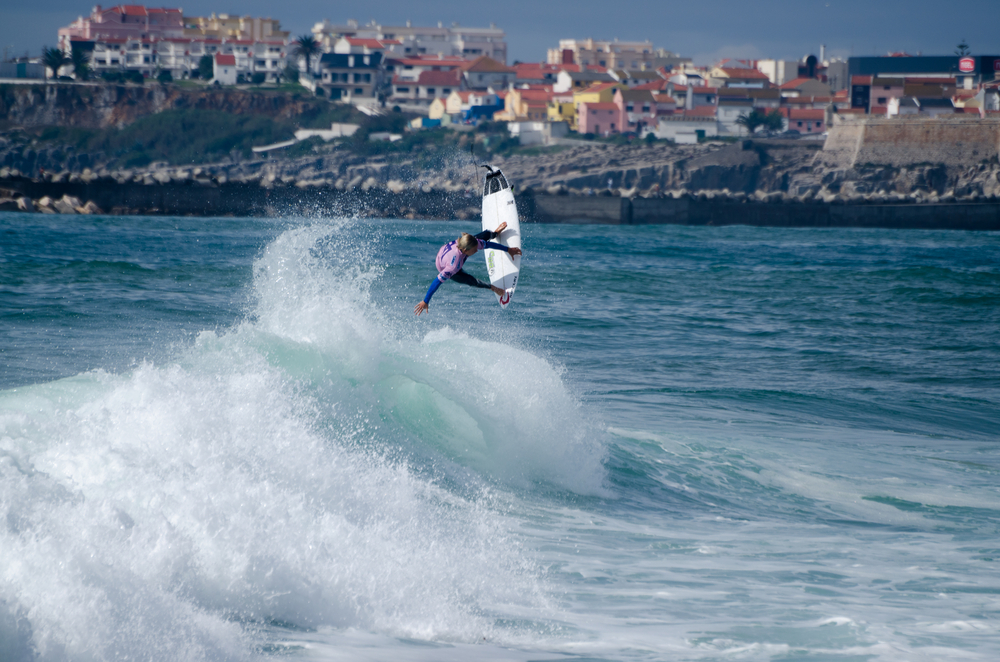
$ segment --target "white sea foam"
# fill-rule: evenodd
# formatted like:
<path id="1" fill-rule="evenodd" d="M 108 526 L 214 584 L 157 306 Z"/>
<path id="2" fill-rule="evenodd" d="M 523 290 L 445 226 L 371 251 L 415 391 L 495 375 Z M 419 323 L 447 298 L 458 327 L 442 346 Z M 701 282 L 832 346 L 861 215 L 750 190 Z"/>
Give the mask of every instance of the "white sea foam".
<path id="1" fill-rule="evenodd" d="M 421 431 L 407 416 L 444 417 L 452 423 L 433 430 L 431 445 L 490 480 L 534 480 L 550 474 L 570 488 L 600 489 L 600 449 L 587 444 L 576 408 L 551 365 L 530 354 L 443 331 L 420 342 L 394 340 L 368 299 L 367 287 L 378 271 L 357 269 L 328 227 L 290 230 L 269 246 L 255 268 L 256 307 L 247 321 L 224 333 L 206 332 L 171 364 L 145 365 L 124 376 L 97 373 L 0 394 L 0 550 L 0 649 L 6 659 L 232 659 L 250 656 L 269 622 L 300 628 L 354 628 L 401 637 L 466 642 L 515 637 L 495 621 L 535 612 L 547 602 L 533 562 L 525 555 L 487 491 L 473 485 L 458 496 L 383 453 L 378 438 L 387 422 Z M 474 455 L 437 442 L 457 431 L 479 443 Z M 486 378 L 499 379 L 503 388 L 486 386 Z"/>

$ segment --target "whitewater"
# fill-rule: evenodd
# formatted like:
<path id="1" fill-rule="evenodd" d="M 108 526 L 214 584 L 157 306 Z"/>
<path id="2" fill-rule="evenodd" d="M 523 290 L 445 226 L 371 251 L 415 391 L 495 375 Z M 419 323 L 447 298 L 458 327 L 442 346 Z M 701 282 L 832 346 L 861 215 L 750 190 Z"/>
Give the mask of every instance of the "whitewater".
<path id="1" fill-rule="evenodd" d="M 524 226 L 524 264 L 516 304 L 502 312 L 491 294 L 447 282 L 420 319 L 411 313 L 433 277 L 436 249 L 473 223 L 320 218 L 222 219 L 50 216 L 2 213 L 0 222 L 0 660 L 756 660 L 987 661 L 1000 651 L 1000 236 L 984 233 L 834 229 Z M 473 258 L 467 270 L 483 278 L 486 268 Z"/>

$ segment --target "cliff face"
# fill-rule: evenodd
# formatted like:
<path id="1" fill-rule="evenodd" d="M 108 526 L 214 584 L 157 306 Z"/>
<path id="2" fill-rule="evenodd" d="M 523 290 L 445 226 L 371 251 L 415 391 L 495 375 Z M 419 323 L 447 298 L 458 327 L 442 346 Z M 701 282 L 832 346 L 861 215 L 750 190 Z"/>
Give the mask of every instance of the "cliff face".
<path id="1" fill-rule="evenodd" d="M 82 85 L 53 84 L 49 85 L 0 85 L 0 116 L 6 119 L 8 125 L 28 127 L 58 126 L 94 129 L 126 126 L 143 117 L 170 109 L 187 108 L 222 111 L 234 114 L 257 114 L 280 119 L 290 119 L 316 110 L 322 101 L 303 95 L 283 93 L 251 92 L 221 88 L 187 89 L 172 85 Z"/>

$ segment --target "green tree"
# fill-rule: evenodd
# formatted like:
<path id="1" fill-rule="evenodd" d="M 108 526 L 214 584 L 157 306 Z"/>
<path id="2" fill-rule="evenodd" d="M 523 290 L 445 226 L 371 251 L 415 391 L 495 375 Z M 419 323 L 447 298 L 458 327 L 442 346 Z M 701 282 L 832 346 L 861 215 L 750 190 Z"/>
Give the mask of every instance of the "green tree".
<path id="1" fill-rule="evenodd" d="M 766 115 L 758 109 L 754 109 L 748 114 L 743 114 L 736 120 L 736 124 L 745 128 L 749 134 L 753 134 L 758 128 L 765 125 L 766 121 Z"/>
<path id="2" fill-rule="evenodd" d="M 293 44 L 293 56 L 305 58 L 306 72 L 311 74 L 311 57 L 320 53 L 321 46 L 312 35 L 301 35 Z"/>
<path id="3" fill-rule="evenodd" d="M 253 84 L 258 86 L 262 84 L 266 81 L 266 74 L 263 72 L 254 72 L 251 77 L 251 81 Z"/>
<path id="4" fill-rule="evenodd" d="M 780 132 L 784 126 L 784 117 L 778 109 L 773 109 L 765 115 L 763 125 L 766 130 L 774 132 Z"/>
<path id="5" fill-rule="evenodd" d="M 955 52 L 956 55 L 963 57 L 969 55 L 971 51 L 969 46 L 964 38 L 957 46 L 957 50 Z"/>
<path id="6" fill-rule="evenodd" d="M 89 79 L 90 75 L 90 53 L 75 45 L 71 49 L 70 60 L 75 76 L 77 80 L 85 81 Z"/>
<path id="7" fill-rule="evenodd" d="M 213 78 L 214 74 L 214 62 L 212 56 L 208 55 L 204 55 L 199 59 L 198 72 L 200 77 L 205 80 L 209 80 Z"/>
<path id="8" fill-rule="evenodd" d="M 169 83 L 173 81 L 173 77 L 171 72 L 167 69 L 161 69 L 157 75 L 157 80 L 161 83 Z"/>
<path id="9" fill-rule="evenodd" d="M 286 67 L 283 73 L 285 79 L 296 84 L 299 80 L 299 75 L 300 73 L 298 69 L 290 63 L 286 65 Z"/>
<path id="10" fill-rule="evenodd" d="M 43 48 L 43 62 L 44 66 L 52 70 L 52 78 L 58 78 L 60 68 L 70 63 L 70 60 L 62 50 L 58 48 Z"/>

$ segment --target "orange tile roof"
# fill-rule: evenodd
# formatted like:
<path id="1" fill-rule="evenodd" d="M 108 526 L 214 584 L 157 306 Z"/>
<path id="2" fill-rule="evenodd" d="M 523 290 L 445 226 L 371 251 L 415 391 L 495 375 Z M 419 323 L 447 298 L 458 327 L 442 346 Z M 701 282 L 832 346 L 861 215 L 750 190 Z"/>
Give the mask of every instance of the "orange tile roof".
<path id="1" fill-rule="evenodd" d="M 804 77 L 800 77 L 787 82 L 780 85 L 779 88 L 783 90 L 787 90 L 796 89 L 804 83 L 814 79 Z"/>
<path id="2" fill-rule="evenodd" d="M 581 105 L 586 107 L 587 110 L 617 110 L 618 106 L 614 103 L 610 102 L 583 102 Z"/>
<path id="3" fill-rule="evenodd" d="M 825 109 L 812 109 L 790 108 L 779 108 L 779 110 L 786 118 L 797 120 L 823 120 L 825 117 Z"/>
<path id="4" fill-rule="evenodd" d="M 768 77 L 757 69 L 745 68 L 738 68 L 720 67 L 720 69 L 727 77 L 732 78 L 763 80 L 768 80 Z"/>
<path id="5" fill-rule="evenodd" d="M 683 111 L 684 116 L 697 117 L 715 117 L 717 113 L 717 110 L 715 106 L 699 106 L 699 107 Z"/>
<path id="6" fill-rule="evenodd" d="M 485 55 L 480 57 L 463 67 L 467 71 L 481 73 L 516 73 L 515 69 L 507 66 Z"/>

